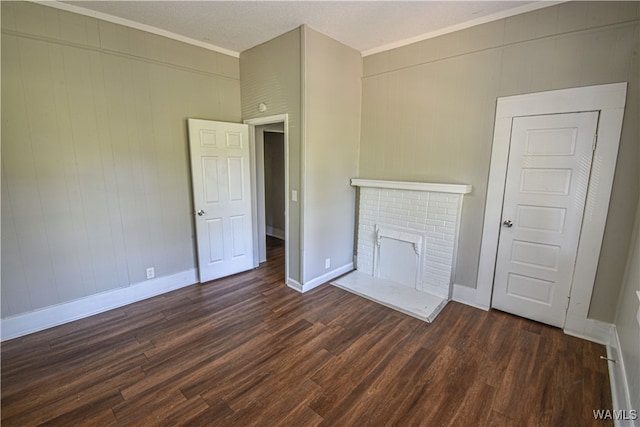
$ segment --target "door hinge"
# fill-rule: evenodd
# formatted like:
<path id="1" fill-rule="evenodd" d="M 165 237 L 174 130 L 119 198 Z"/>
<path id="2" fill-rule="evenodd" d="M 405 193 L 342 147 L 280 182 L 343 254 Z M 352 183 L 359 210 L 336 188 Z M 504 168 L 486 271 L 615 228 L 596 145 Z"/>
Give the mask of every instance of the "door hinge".
<path id="1" fill-rule="evenodd" d="M 570 296 L 568 296 L 566 300 L 565 312 L 566 311 L 567 311 L 569 307 L 570 301 Z"/>
<path id="2" fill-rule="evenodd" d="M 597 142 L 598 134 L 594 134 L 593 138 L 592 151 L 595 151 L 597 146 Z"/>

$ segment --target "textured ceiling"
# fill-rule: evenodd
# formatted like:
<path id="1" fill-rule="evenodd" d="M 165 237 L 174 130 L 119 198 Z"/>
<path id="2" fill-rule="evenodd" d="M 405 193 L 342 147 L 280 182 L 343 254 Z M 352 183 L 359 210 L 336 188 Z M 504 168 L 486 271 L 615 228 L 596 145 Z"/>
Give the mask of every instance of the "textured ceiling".
<path id="1" fill-rule="evenodd" d="M 79 7 L 146 25 L 225 50 L 238 53 L 269 40 L 301 25 L 305 24 L 361 52 L 365 55 L 429 36 L 491 20 L 557 3 L 525 1 L 159 1 L 148 0 L 144 1 L 67 1 L 63 2 L 75 8 Z"/>

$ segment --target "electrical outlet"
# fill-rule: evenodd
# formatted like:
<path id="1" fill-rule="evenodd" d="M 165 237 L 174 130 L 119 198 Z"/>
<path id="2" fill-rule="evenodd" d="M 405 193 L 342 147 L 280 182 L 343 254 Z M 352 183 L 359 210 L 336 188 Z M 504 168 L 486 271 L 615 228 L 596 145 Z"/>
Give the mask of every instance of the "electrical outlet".
<path id="1" fill-rule="evenodd" d="M 325 269 L 326 269 L 330 268 L 331 264 L 331 259 L 329 258 L 328 257 L 325 261 Z"/>
<path id="2" fill-rule="evenodd" d="M 154 267 L 150 267 L 146 269 L 146 275 L 147 279 L 151 279 L 155 277 L 155 271 Z"/>

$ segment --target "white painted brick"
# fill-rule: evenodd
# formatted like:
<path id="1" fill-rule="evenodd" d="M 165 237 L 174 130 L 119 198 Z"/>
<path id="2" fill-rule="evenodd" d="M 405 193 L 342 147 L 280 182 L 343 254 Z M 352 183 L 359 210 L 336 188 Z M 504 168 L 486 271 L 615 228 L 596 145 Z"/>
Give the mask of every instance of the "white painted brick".
<path id="1" fill-rule="evenodd" d="M 443 227 L 445 226 L 445 222 L 441 220 L 428 219 L 424 222 L 428 225 L 431 225 L 437 227 Z"/>
<path id="2" fill-rule="evenodd" d="M 438 202 L 438 207 L 441 208 L 448 209 L 452 209 L 457 208 L 457 204 L 453 203 L 446 202 Z M 445 213 L 446 215 L 446 210 L 442 213 Z"/>
<path id="3" fill-rule="evenodd" d="M 406 199 L 414 200 L 418 200 L 420 199 L 420 195 L 419 192 L 411 191 L 407 191 L 403 192 L 403 198 Z"/>
<path id="4" fill-rule="evenodd" d="M 454 194 L 423 192 L 419 191 L 366 188 L 361 188 L 358 223 L 357 246 L 357 269 L 368 274 L 373 274 L 373 256 L 375 252 L 375 231 L 377 227 L 390 227 L 407 229 L 426 237 L 423 242 L 421 278 L 417 282 L 418 286 L 440 295 L 447 296 L 449 291 L 456 226 L 458 222 L 458 209 L 461 196 Z"/>
<path id="5" fill-rule="evenodd" d="M 453 235 L 455 232 L 455 230 L 452 230 L 445 227 L 436 227 L 436 232 L 442 233 L 445 235 Z"/>
<path id="6" fill-rule="evenodd" d="M 419 230 L 423 230 L 422 231 L 426 230 L 426 226 L 423 224 L 421 224 L 413 222 L 410 222 L 407 224 L 408 228 Z"/>
<path id="7" fill-rule="evenodd" d="M 446 223 L 445 221 L 445 227 L 454 231 L 454 235 L 455 234 L 456 228 L 456 224 L 458 223 L 452 222 L 447 221 Z"/>
<path id="8" fill-rule="evenodd" d="M 435 238 L 429 233 L 425 233 L 428 235 L 427 240 L 427 244 L 432 245 L 436 245 L 438 246 L 440 250 L 444 250 L 446 248 L 453 248 L 453 243 L 452 241 L 448 241 L 443 238 Z M 437 234 L 439 233 L 434 233 Z"/>
<path id="9" fill-rule="evenodd" d="M 448 273 L 433 267 L 434 266 L 430 266 L 425 269 L 425 271 L 426 271 L 434 276 L 434 278 L 437 278 L 444 279 L 446 275 L 448 278 Z"/>
<path id="10" fill-rule="evenodd" d="M 444 239 L 444 234 L 442 233 L 437 232 L 437 228 L 436 227 L 436 232 L 428 232 L 426 233 L 428 237 L 428 242 L 432 242 L 432 244 L 435 240 L 436 242 L 445 240 Z"/>
<path id="11" fill-rule="evenodd" d="M 405 221 L 403 221 L 399 219 L 398 220 L 394 220 L 390 223 L 393 225 L 398 227 L 402 227 L 406 228 L 408 225 L 409 224 Z"/>
<path id="12" fill-rule="evenodd" d="M 436 218 L 439 220 L 453 222 L 455 223 L 457 221 L 457 217 L 455 215 L 443 214 L 436 214 Z"/>
<path id="13" fill-rule="evenodd" d="M 410 201 L 404 200 L 395 207 L 411 212 L 415 212 L 415 206 Z"/>
<path id="14" fill-rule="evenodd" d="M 401 215 L 390 212 L 389 213 L 381 214 L 380 218 L 385 220 L 391 222 L 395 220 L 399 220 L 401 219 Z"/>
<path id="15" fill-rule="evenodd" d="M 448 197 L 446 194 L 438 193 L 431 193 L 430 196 L 429 200 L 431 201 L 440 202 L 448 202 Z"/>
<path id="16" fill-rule="evenodd" d="M 409 209 L 404 209 L 400 207 L 396 206 L 390 208 L 390 212 L 394 213 L 395 214 L 407 216 L 409 215 L 410 211 Z"/>
<path id="17" fill-rule="evenodd" d="M 451 262 L 451 254 L 444 252 L 433 250 L 426 249 L 426 254 L 431 260 L 431 258 L 438 259 L 443 260 L 441 261 Z"/>

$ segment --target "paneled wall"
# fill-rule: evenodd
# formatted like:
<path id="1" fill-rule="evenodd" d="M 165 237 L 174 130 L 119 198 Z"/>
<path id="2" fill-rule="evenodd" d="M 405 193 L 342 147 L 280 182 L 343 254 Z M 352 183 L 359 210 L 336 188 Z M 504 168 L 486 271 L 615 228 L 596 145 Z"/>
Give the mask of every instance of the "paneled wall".
<path id="1" fill-rule="evenodd" d="M 241 92 L 242 118 L 246 119 L 284 114 L 288 114 L 288 147 L 289 163 L 288 167 L 290 191 L 301 192 L 301 146 L 302 142 L 301 117 L 302 88 L 301 83 L 301 37 L 299 27 L 274 39 L 241 53 L 240 57 L 241 71 Z M 301 208 L 298 197 L 297 203 L 290 199 L 289 210 L 289 232 L 287 241 L 289 258 L 289 278 L 301 282 Z M 266 112 L 259 112 L 258 106 L 261 102 L 267 106 Z"/>
<path id="2" fill-rule="evenodd" d="M 465 197 L 460 234 L 458 261 L 455 277 L 457 284 L 474 288 L 476 283 L 497 97 L 572 87 L 627 81 L 629 85 L 623 132 L 611 204 L 590 314 L 595 319 L 612 322 L 619 293 L 640 184 L 638 161 L 640 156 L 638 119 L 640 95 L 638 61 L 640 33 L 638 2 L 568 2 L 559 5 L 489 23 L 370 56 L 364 57 L 363 102 L 359 174 L 363 178 L 460 183 L 473 185 L 473 193 Z"/>
<path id="3" fill-rule="evenodd" d="M 308 27 L 304 27 L 304 135 L 304 239 L 304 285 L 323 277 L 328 280 L 340 274 L 331 273 L 341 268 L 348 270 L 353 261 L 355 217 L 355 188 L 350 186 L 350 179 L 357 177 L 361 100 L 362 59 L 358 52 Z M 325 259 L 330 259 L 330 266 L 326 268 Z"/>
<path id="4" fill-rule="evenodd" d="M 639 296 L 640 290 L 640 203 L 638 203 L 636 211 L 635 226 L 632 234 L 632 242 L 627 264 L 623 288 L 620 297 L 615 323 L 619 339 L 621 356 L 623 357 L 631 402 L 629 407 L 633 409 L 640 407 L 640 311 Z M 614 369 L 621 369 L 617 365 Z"/>
<path id="5" fill-rule="evenodd" d="M 186 119 L 192 117 L 238 122 L 240 117 L 239 59 L 118 25 L 32 3 L 2 1 L 2 318 L 146 281 L 146 267 L 154 267 L 158 278 L 195 268 L 195 262 Z"/>

